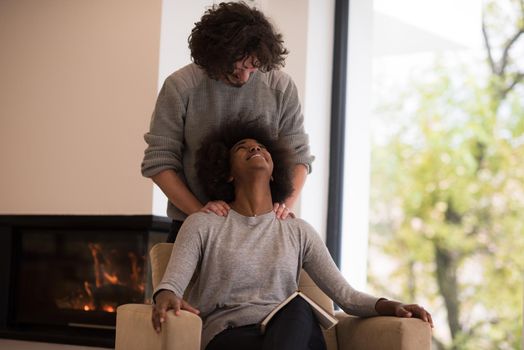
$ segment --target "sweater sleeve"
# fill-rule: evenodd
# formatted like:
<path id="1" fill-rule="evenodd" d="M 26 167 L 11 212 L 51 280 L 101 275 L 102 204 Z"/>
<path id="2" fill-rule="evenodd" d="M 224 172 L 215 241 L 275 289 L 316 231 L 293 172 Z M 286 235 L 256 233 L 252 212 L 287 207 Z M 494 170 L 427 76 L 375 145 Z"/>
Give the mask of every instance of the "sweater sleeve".
<path id="1" fill-rule="evenodd" d="M 279 124 L 279 138 L 294 151 L 296 164 L 303 164 L 307 166 L 309 172 L 311 172 L 311 166 L 315 156 L 310 155 L 309 138 L 304 129 L 304 118 L 301 110 L 301 106 L 299 101 L 297 88 L 293 81 L 290 78 L 283 92 L 281 110 L 281 118 Z"/>
<path id="2" fill-rule="evenodd" d="M 304 252 L 303 267 L 320 289 L 347 313 L 352 315 L 365 317 L 378 315 L 375 309 L 375 305 L 379 298 L 370 295 L 359 291 L 353 288 L 345 279 L 335 264 L 326 246 L 312 226 L 301 220 L 302 224 L 301 227 L 304 234 Z"/>
<path id="3" fill-rule="evenodd" d="M 202 241 L 201 236 L 198 232 L 202 226 L 199 222 L 198 218 L 195 218 L 195 214 L 186 219 L 179 232 L 175 243 L 164 275 L 161 281 L 154 291 L 153 295 L 163 289 L 169 290 L 175 293 L 181 299 L 185 291 L 201 258 L 202 246 Z"/>
<path id="4" fill-rule="evenodd" d="M 184 122 L 186 111 L 184 100 L 176 84 L 176 79 L 172 76 L 166 79 L 157 99 L 154 111 L 151 120 L 149 132 L 144 135 L 147 146 L 141 166 L 142 175 L 146 177 L 151 177 L 160 172 L 167 169 L 172 169 L 179 173 L 182 169 L 182 162 L 184 142 Z"/>

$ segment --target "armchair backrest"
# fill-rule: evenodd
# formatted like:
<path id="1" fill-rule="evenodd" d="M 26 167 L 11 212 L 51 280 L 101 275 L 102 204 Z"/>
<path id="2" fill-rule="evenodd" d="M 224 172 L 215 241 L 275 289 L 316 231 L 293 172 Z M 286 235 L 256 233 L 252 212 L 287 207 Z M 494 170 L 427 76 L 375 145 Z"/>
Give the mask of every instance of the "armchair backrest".
<path id="1" fill-rule="evenodd" d="M 161 281 L 163 277 L 165 271 L 173 248 L 173 243 L 158 243 L 153 246 L 150 251 L 150 259 L 152 275 L 152 281 L 153 289 L 155 289 Z"/>

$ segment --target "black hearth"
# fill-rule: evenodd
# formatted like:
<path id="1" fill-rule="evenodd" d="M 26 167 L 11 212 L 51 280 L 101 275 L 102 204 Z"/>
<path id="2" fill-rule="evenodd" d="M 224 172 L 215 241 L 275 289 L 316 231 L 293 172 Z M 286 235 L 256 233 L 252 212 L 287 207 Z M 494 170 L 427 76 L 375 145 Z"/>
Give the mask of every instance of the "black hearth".
<path id="1" fill-rule="evenodd" d="M 120 304 L 149 302 L 151 294 L 150 274 L 146 255 L 153 244 L 165 241 L 170 224 L 168 218 L 151 216 L 37 216 L 18 215 L 14 216 L 0 216 L 0 307 L 0 337 L 110 347 L 114 347 L 115 309 Z"/>

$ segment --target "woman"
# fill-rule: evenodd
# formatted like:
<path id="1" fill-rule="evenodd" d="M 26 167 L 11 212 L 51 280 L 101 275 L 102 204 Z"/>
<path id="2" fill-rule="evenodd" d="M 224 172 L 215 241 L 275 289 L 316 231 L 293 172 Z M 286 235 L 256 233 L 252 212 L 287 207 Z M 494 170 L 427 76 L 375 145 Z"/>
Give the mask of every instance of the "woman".
<path id="1" fill-rule="evenodd" d="M 203 213 L 191 214 L 182 227 L 163 279 L 154 294 L 153 326 L 159 332 L 167 310 L 173 309 L 176 314 L 181 308 L 199 314 L 203 319 L 202 347 L 207 350 L 224 349 L 273 349 L 277 343 L 279 349 L 326 349 L 322 334 L 308 304 L 297 298 L 281 310 L 269 324 L 266 333 L 262 335 L 258 327 L 261 320 L 282 301 L 297 290 L 300 270 L 304 269 L 321 289 L 346 312 L 357 316 L 394 315 L 401 317 L 417 317 L 432 324 L 431 315 L 418 305 L 408 305 L 372 296 L 353 289 L 341 275 L 320 238 L 313 228 L 303 220 L 292 218 L 277 220 L 272 204 L 285 199 L 292 191 L 289 163 L 294 163 L 288 150 L 270 137 L 263 128 L 253 125 L 228 125 L 208 137 L 198 153 L 197 167 L 199 179 L 211 199 L 227 201 L 231 209 L 225 217 Z M 199 275 L 187 293 L 187 301 L 181 297 L 196 269 Z"/>

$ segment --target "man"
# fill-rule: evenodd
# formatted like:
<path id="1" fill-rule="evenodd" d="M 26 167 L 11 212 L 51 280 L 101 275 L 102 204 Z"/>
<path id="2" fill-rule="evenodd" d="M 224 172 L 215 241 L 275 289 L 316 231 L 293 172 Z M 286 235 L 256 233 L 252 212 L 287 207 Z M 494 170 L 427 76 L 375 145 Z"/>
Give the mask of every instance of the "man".
<path id="1" fill-rule="evenodd" d="M 189 46 L 193 63 L 182 68 L 167 78 L 159 94 L 151 122 L 150 131 L 144 136 L 148 145 L 142 164 L 142 174 L 152 179 L 168 197 L 168 215 L 174 220 L 168 241 L 174 241 L 177 232 L 186 216 L 199 211 L 213 212 L 224 217 L 230 208 L 224 201 L 209 201 L 197 180 L 195 166 L 195 154 L 204 136 L 232 119 L 240 119 L 267 125 L 275 137 L 288 144 L 294 153 L 293 185 L 294 191 L 283 203 L 275 203 L 274 208 L 278 218 L 285 218 L 300 193 L 314 157 L 310 155 L 308 137 L 304 131 L 302 114 L 296 86 L 288 75 L 278 69 L 282 67 L 288 52 L 283 45 L 282 36 L 276 32 L 265 16 L 261 12 L 242 3 L 232 2 L 215 5 L 206 12 L 193 29 L 189 37 Z"/>

